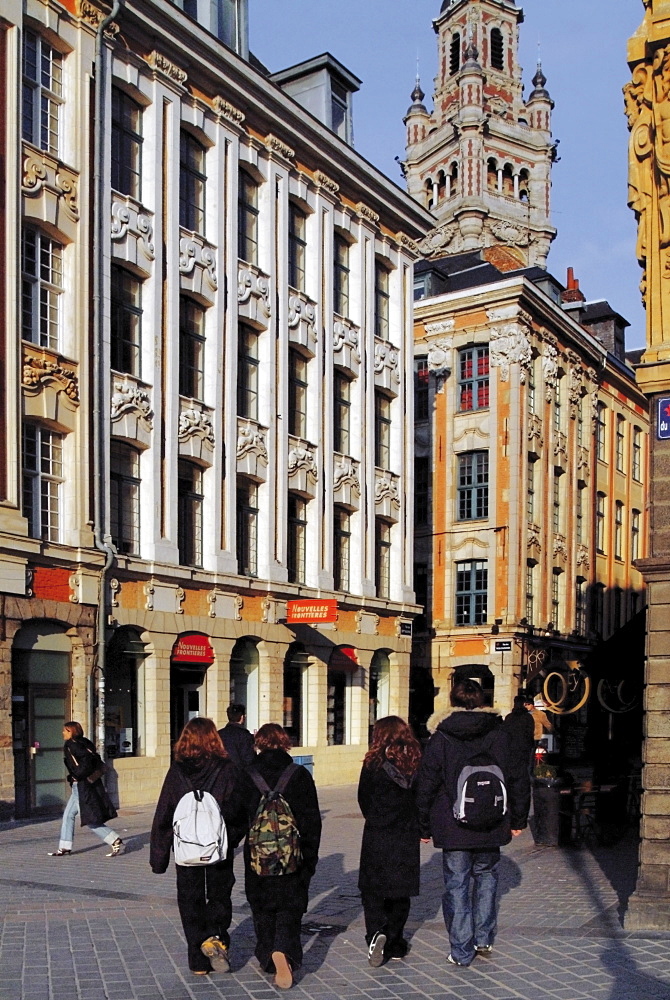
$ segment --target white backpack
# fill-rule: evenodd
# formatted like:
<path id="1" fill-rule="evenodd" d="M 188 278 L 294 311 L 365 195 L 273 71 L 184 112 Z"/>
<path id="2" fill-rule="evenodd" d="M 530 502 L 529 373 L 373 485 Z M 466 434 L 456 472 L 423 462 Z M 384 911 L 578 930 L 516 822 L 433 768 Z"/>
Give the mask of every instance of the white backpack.
<path id="1" fill-rule="evenodd" d="M 219 805 L 211 793 L 199 789 L 185 793 L 178 803 L 173 816 L 173 844 L 175 863 L 181 866 L 202 866 L 225 860 L 228 850 L 228 840 L 226 826 Z"/>

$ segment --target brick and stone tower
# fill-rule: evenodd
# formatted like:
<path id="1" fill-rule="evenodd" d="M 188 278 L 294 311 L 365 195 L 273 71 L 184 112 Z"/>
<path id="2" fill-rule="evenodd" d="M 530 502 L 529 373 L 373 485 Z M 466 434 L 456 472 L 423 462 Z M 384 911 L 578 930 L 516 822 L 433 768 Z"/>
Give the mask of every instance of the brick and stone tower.
<path id="1" fill-rule="evenodd" d="M 503 246 L 520 265 L 544 266 L 555 231 L 550 222 L 551 166 L 556 154 L 551 132 L 551 113 L 553 106 L 540 65 L 533 79 L 533 90 L 524 102 L 518 54 L 518 31 L 524 12 L 510 0 L 444 0 L 440 14 L 433 24 L 438 40 L 438 71 L 435 79 L 434 108 L 432 115 L 426 109 L 418 79 L 406 117 L 407 137 L 405 169 L 409 192 L 432 211 L 438 222 L 421 248 L 432 255 Z"/>

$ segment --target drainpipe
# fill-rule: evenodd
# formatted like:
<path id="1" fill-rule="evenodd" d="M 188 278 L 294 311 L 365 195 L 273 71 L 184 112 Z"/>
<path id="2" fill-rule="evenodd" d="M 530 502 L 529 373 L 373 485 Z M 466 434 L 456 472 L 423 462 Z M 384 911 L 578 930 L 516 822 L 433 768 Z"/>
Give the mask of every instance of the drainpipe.
<path id="1" fill-rule="evenodd" d="M 104 248 L 106 244 L 108 221 L 103 215 L 105 202 L 104 169 L 104 120 L 106 89 L 106 59 L 104 31 L 116 19 L 126 0 L 114 0 L 112 11 L 99 24 L 96 35 L 95 56 L 94 164 L 93 261 L 93 449 L 94 537 L 96 548 L 105 554 L 105 560 L 100 574 L 96 624 L 96 650 L 94 671 L 96 700 L 95 727 L 95 742 L 100 753 L 104 755 L 105 733 L 105 631 L 107 623 L 107 577 L 116 553 L 105 536 L 105 492 L 107 484 L 106 441 L 106 391 L 107 373 L 104 367 L 104 353 L 103 348 L 105 327 L 103 297 L 104 277 Z"/>

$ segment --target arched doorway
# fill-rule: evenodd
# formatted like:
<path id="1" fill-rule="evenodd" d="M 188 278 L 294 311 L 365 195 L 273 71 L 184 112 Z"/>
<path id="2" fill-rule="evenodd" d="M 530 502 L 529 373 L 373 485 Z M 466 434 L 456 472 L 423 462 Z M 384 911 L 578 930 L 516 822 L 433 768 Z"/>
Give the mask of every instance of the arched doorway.
<path id="1" fill-rule="evenodd" d="M 105 751 L 109 758 L 141 755 L 146 752 L 145 733 L 145 674 L 144 669 L 146 650 L 136 629 L 123 627 L 116 631 L 108 646 L 105 673 Z"/>
<path id="2" fill-rule="evenodd" d="M 208 637 L 201 633 L 182 633 L 177 639 L 172 650 L 170 678 L 171 724 L 171 742 L 175 742 L 186 723 L 202 714 L 203 704 L 203 687 L 207 669 L 214 661 L 214 654 Z"/>
<path id="3" fill-rule="evenodd" d="M 256 732 L 260 725 L 259 716 L 259 679 L 260 675 L 258 646 L 256 641 L 250 638 L 245 638 L 237 641 L 231 654 L 230 665 L 230 702 L 245 705 L 246 709 L 246 726 L 252 733 Z"/>
<path id="4" fill-rule="evenodd" d="M 14 813 L 18 819 L 36 814 L 62 811 L 68 796 L 68 789 L 63 761 L 63 724 L 70 718 L 70 669 L 71 641 L 62 626 L 52 622 L 41 621 L 27 623 L 18 632 L 12 645 L 12 715 L 16 804 Z M 88 720 L 80 720 L 84 726 Z"/>
<path id="5" fill-rule="evenodd" d="M 452 680 L 453 685 L 459 680 L 471 679 L 477 682 L 482 686 L 485 697 L 485 705 L 489 707 L 493 707 L 495 688 L 495 678 L 488 666 L 480 664 L 464 664 L 455 668 Z"/>
<path id="6" fill-rule="evenodd" d="M 374 724 L 380 719 L 390 715 L 390 659 L 388 653 L 383 650 L 377 650 L 374 654 L 371 662 L 369 676 L 369 725 L 368 739 L 371 740 Z"/>
<path id="7" fill-rule="evenodd" d="M 284 660 L 283 683 L 283 725 L 290 737 L 294 746 L 305 746 L 307 728 L 306 723 L 306 708 L 307 700 L 306 693 L 309 663 L 309 657 L 301 643 L 295 643 L 289 649 Z"/>
<path id="8" fill-rule="evenodd" d="M 327 681 L 327 742 L 328 746 L 348 744 L 351 740 L 351 677 L 358 669 L 356 650 L 352 647 L 340 646 L 333 650 L 328 664 Z"/>

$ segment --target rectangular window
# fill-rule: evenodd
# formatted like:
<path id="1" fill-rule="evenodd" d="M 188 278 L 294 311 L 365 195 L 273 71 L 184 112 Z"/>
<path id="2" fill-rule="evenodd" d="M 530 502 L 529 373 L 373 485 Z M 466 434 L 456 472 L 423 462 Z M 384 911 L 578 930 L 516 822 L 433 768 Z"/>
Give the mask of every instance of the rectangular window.
<path id="1" fill-rule="evenodd" d="M 552 607 L 551 620 L 552 624 L 555 629 L 559 629 L 560 605 L 560 582 L 561 570 L 554 568 L 552 576 L 551 609 Z"/>
<path id="2" fill-rule="evenodd" d="M 379 469 L 390 469 L 391 408 L 390 399 L 380 391 L 375 391 L 375 464 Z"/>
<path id="3" fill-rule="evenodd" d="M 340 84 L 336 81 L 331 79 L 331 126 L 333 132 L 345 141 L 348 141 L 347 129 L 348 109 L 348 99 L 347 90 Z"/>
<path id="4" fill-rule="evenodd" d="M 141 195 L 142 108 L 124 92 L 117 87 L 112 87 L 111 144 L 111 184 L 115 191 L 139 200 Z"/>
<path id="5" fill-rule="evenodd" d="M 526 566 L 526 588 L 525 611 L 525 616 L 528 624 L 532 625 L 534 618 L 534 600 L 535 588 L 534 573 L 536 564 L 532 562 L 528 562 Z"/>
<path id="6" fill-rule="evenodd" d="M 606 461 L 606 416 L 607 408 L 604 403 L 599 402 L 597 405 L 596 416 L 596 450 L 597 460 Z"/>
<path id="7" fill-rule="evenodd" d="M 430 523 L 431 508 L 432 480 L 430 458 L 422 456 L 415 458 L 414 466 L 415 514 L 415 525 L 425 526 Z"/>
<path id="8" fill-rule="evenodd" d="M 290 434 L 304 439 L 307 434 L 307 361 L 296 349 L 289 349 L 289 360 L 288 397 L 289 412 L 288 429 Z"/>
<path id="9" fill-rule="evenodd" d="M 575 593 L 575 628 L 578 635 L 583 636 L 586 632 L 587 613 L 586 598 L 586 581 L 583 577 L 578 577 L 576 582 Z"/>
<path id="10" fill-rule="evenodd" d="M 605 544 L 606 512 L 605 508 L 606 500 L 606 496 L 603 492 L 598 492 L 596 498 L 596 548 L 599 553 L 605 553 Z"/>
<path id="11" fill-rule="evenodd" d="M 391 526 L 381 518 L 375 518 L 375 578 L 376 596 L 382 598 L 388 598 L 390 594 L 391 535 Z"/>
<path id="12" fill-rule="evenodd" d="M 334 547 L 333 552 L 334 590 L 348 592 L 350 584 L 350 541 L 351 537 L 350 524 L 350 515 L 344 507 L 334 506 Z"/>
<path id="13" fill-rule="evenodd" d="M 306 507 L 305 501 L 294 493 L 288 493 L 288 518 L 287 557 L 288 581 L 294 583 L 304 583 L 306 568 L 306 534 L 307 530 Z"/>
<path id="14" fill-rule="evenodd" d="M 63 288 L 63 249 L 61 245 L 37 230 L 25 228 L 22 233 L 22 338 L 37 345 L 55 350 L 59 348 L 60 308 L 60 298 Z"/>
<path id="15" fill-rule="evenodd" d="M 460 411 L 470 411 L 489 407 L 489 350 L 488 346 L 477 348 L 467 348 L 459 352 L 459 365 Z"/>
<path id="16" fill-rule="evenodd" d="M 456 563 L 456 625 L 477 625 L 484 624 L 487 619 L 487 598 L 488 574 L 486 561 L 467 561 Z"/>
<path id="17" fill-rule="evenodd" d="M 328 670 L 327 675 L 327 745 L 344 745 L 346 741 L 346 711 L 348 679 L 348 674 L 341 670 Z"/>
<path id="18" fill-rule="evenodd" d="M 257 487 L 252 481 L 239 477 L 237 485 L 237 504 L 236 511 L 237 521 L 236 525 L 238 572 L 241 576 L 256 577 L 258 572 L 257 561 L 257 537 L 258 503 Z"/>
<path id="19" fill-rule="evenodd" d="M 535 524 L 535 502 L 536 486 L 535 482 L 536 474 L 536 460 L 529 456 L 527 467 L 527 519 L 529 523 Z"/>
<path id="20" fill-rule="evenodd" d="M 489 485 L 489 460 L 488 451 L 482 451 L 469 453 L 458 456 L 458 520 L 484 519 L 488 517 Z"/>
<path id="21" fill-rule="evenodd" d="M 414 396 L 414 416 L 416 421 L 424 421 L 429 419 L 429 372 L 427 358 L 420 358 L 415 361 Z"/>
<path id="22" fill-rule="evenodd" d="M 625 471 L 624 459 L 625 433 L 625 418 L 621 415 L 617 415 L 616 424 L 616 469 L 621 472 Z"/>
<path id="23" fill-rule="evenodd" d="M 254 329 L 241 324 L 238 335 L 238 372 L 237 399 L 238 415 L 254 421 L 258 420 L 259 337 Z"/>
<path id="24" fill-rule="evenodd" d="M 632 478 L 639 483 L 641 480 L 642 442 L 642 430 L 638 427 L 633 427 L 632 452 Z"/>
<path id="25" fill-rule="evenodd" d="M 553 422 L 555 439 L 561 433 L 562 427 L 562 422 L 561 401 L 559 393 L 559 387 L 557 384 L 555 392 L 553 411 Z"/>
<path id="26" fill-rule="evenodd" d="M 561 534 L 561 478 L 559 470 L 555 468 L 553 480 L 552 515 L 552 526 L 554 534 Z"/>
<path id="27" fill-rule="evenodd" d="M 204 235 L 205 213 L 205 197 L 207 176 L 205 172 L 206 150 L 190 133 L 182 130 L 180 138 L 180 199 L 179 218 L 180 226 L 188 230 Z"/>
<path id="28" fill-rule="evenodd" d="M 631 562 L 640 558 L 640 511 L 633 509 L 631 513 Z"/>
<path id="29" fill-rule="evenodd" d="M 334 451 L 346 455 L 350 455 L 350 426 L 351 404 L 351 381 L 343 374 L 337 371 L 334 376 Z"/>
<path id="30" fill-rule="evenodd" d="M 343 237 L 336 233 L 334 239 L 333 305 L 335 313 L 347 318 L 349 311 L 349 277 L 350 273 L 349 262 L 349 245 Z"/>
<path id="31" fill-rule="evenodd" d="M 578 487 L 576 494 L 575 521 L 575 533 L 576 541 L 579 545 L 584 542 L 583 506 L 584 487 Z"/>
<path id="32" fill-rule="evenodd" d="M 179 391 L 180 395 L 200 400 L 203 398 L 205 340 L 205 310 L 191 299 L 186 296 L 180 296 L 179 329 Z"/>
<path id="33" fill-rule="evenodd" d="M 536 414 L 537 398 L 535 380 L 535 365 L 532 359 L 528 367 L 527 382 L 527 392 L 528 412 L 531 414 Z"/>
<path id="34" fill-rule="evenodd" d="M 258 265 L 258 186 L 249 174 L 245 170 L 240 170 L 238 185 L 238 255 L 240 259 L 254 265 Z"/>
<path id="35" fill-rule="evenodd" d="M 23 430 L 23 513 L 28 522 L 30 536 L 57 543 L 60 539 L 61 505 L 61 492 L 63 479 L 62 436 L 34 424 L 25 424 Z"/>
<path id="36" fill-rule="evenodd" d="M 299 291 L 305 291 L 306 243 L 306 216 L 292 201 L 289 205 L 289 238 L 288 255 L 289 285 Z"/>
<path id="37" fill-rule="evenodd" d="M 142 320 L 141 283 L 129 271 L 113 263 L 111 267 L 110 288 L 110 318 L 111 366 L 114 371 L 139 377 L 141 372 L 141 328 Z"/>
<path id="38" fill-rule="evenodd" d="M 378 338 L 387 340 L 389 335 L 390 298 L 389 285 L 389 271 L 378 262 L 375 265 L 375 333 Z"/>
<path id="39" fill-rule="evenodd" d="M 596 584 L 593 588 L 591 610 L 592 630 L 602 637 L 604 633 L 605 615 L 605 586 L 602 584 Z"/>
<path id="40" fill-rule="evenodd" d="M 621 560 L 623 557 L 623 502 L 617 501 L 615 505 L 614 541 L 614 553 L 615 559 Z"/>
<path id="41" fill-rule="evenodd" d="M 583 446 L 584 442 L 584 432 L 583 409 L 583 400 L 580 398 L 577 403 L 577 446 Z"/>
<path id="42" fill-rule="evenodd" d="M 23 56 L 22 120 L 22 138 L 56 157 L 59 153 L 60 111 L 62 103 L 62 56 L 35 32 L 26 29 L 24 33 Z"/>
<path id="43" fill-rule="evenodd" d="M 202 471 L 191 462 L 179 459 L 177 488 L 178 500 L 178 547 L 180 564 L 193 567 L 202 566 L 202 544 L 203 534 L 202 530 L 203 496 Z"/>
<path id="44" fill-rule="evenodd" d="M 134 555 L 139 554 L 140 502 L 139 455 L 136 450 L 119 441 L 112 440 L 110 447 L 110 531 L 115 549 L 120 553 Z"/>

